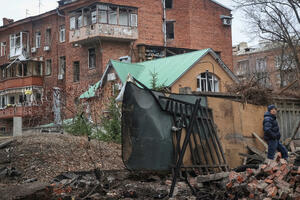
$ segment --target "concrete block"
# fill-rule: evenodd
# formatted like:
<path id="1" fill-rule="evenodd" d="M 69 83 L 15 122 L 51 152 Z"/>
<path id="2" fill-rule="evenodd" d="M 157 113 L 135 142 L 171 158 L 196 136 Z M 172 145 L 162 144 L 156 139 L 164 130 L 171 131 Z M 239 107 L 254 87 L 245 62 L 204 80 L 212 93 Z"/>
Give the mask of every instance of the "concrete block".
<path id="1" fill-rule="evenodd" d="M 22 134 L 22 117 L 13 117 L 13 136 L 21 136 Z"/>

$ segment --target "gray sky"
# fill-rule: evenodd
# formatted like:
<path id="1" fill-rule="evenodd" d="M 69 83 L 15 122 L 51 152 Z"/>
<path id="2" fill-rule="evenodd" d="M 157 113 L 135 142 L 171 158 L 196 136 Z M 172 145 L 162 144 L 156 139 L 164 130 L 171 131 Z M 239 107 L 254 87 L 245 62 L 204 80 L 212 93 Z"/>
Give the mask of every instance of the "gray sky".
<path id="1" fill-rule="evenodd" d="M 24 18 L 30 16 L 39 14 L 39 10 L 41 14 L 42 13 L 56 8 L 58 4 L 57 5 L 57 0 L 40 0 L 41 4 L 39 7 L 39 0 L 0 0 L 0 26 L 2 26 L 2 18 L 5 17 L 14 19 L 16 21 Z M 233 44 L 237 44 L 243 41 L 250 42 L 250 38 L 247 35 L 243 30 L 245 30 L 245 26 L 242 20 L 239 12 L 234 10 L 232 12 L 234 18 L 232 26 L 232 32 Z M 215 0 L 226 6 L 232 7 L 231 0 Z"/>

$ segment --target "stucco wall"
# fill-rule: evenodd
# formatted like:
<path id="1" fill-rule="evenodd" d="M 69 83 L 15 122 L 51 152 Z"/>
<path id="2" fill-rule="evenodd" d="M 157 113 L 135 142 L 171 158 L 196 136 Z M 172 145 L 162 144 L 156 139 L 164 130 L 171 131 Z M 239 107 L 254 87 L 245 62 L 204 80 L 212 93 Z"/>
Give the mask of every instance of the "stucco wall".
<path id="1" fill-rule="evenodd" d="M 219 89 L 220 92 L 226 92 L 226 84 L 230 84 L 234 82 L 231 78 L 225 71 L 215 60 L 212 56 L 208 54 L 199 62 L 191 68 L 181 77 L 175 82 L 171 88 L 172 93 L 179 93 L 179 88 L 184 87 L 190 87 L 192 91 L 196 91 L 197 89 L 197 76 L 206 71 L 213 73 L 218 77 L 220 82 Z"/>

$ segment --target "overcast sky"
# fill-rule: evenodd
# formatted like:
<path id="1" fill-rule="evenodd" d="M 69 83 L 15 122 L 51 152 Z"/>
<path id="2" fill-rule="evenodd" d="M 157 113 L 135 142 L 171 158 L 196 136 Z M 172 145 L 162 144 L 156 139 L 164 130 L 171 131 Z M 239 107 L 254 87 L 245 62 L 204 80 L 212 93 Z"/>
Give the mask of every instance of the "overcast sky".
<path id="1" fill-rule="evenodd" d="M 45 12 L 56 8 L 58 4 L 57 5 L 57 0 L 0 0 L 0 26 L 2 26 L 2 18 L 5 17 L 14 19 L 15 21 L 30 16 Z M 247 42 L 251 42 L 249 37 L 247 35 L 243 30 L 245 30 L 245 26 L 238 11 L 233 10 L 232 12 L 234 19 L 233 18 L 232 32 L 233 44 L 237 44 L 243 41 Z M 232 8 L 231 0 L 216 0 L 226 6 Z M 40 6 L 38 5 L 40 1 Z"/>

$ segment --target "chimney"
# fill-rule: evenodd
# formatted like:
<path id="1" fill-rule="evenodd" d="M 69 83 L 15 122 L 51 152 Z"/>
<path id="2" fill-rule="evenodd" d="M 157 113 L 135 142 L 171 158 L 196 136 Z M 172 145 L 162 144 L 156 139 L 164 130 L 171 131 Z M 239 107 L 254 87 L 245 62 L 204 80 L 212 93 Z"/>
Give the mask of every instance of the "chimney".
<path id="1" fill-rule="evenodd" d="M 13 19 L 3 18 L 3 26 L 13 23 L 15 21 Z"/>

